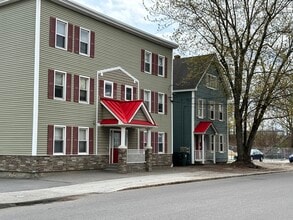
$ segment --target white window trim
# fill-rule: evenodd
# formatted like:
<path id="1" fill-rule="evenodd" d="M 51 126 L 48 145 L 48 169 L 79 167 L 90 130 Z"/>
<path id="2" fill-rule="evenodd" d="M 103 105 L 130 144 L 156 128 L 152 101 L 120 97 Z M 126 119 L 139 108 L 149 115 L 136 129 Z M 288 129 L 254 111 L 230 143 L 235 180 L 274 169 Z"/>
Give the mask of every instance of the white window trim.
<path id="1" fill-rule="evenodd" d="M 223 105 L 224 104 L 220 103 L 218 105 L 218 111 L 219 119 L 218 117 L 219 121 L 224 121 L 224 114 Z M 222 118 L 220 118 L 220 114 L 222 113 Z"/>
<path id="2" fill-rule="evenodd" d="M 89 153 L 89 127 L 78 127 L 78 155 L 88 155 Z M 80 132 L 81 129 L 85 129 L 86 131 L 86 143 L 87 141 L 86 148 L 86 152 L 84 153 L 85 152 L 80 153 L 79 150 L 80 134 L 79 136 Z"/>
<path id="3" fill-rule="evenodd" d="M 217 90 L 217 76 L 210 74 L 207 75 L 208 79 L 206 84 L 207 88 L 214 90 Z M 211 86 L 210 79 L 209 81 L 209 77 L 213 78 L 214 79 L 216 84 L 215 87 Z"/>
<path id="4" fill-rule="evenodd" d="M 159 55 L 158 56 L 158 76 L 163 77 L 165 77 L 165 56 Z M 162 66 L 163 67 L 162 70 L 162 76 L 159 72 L 159 66 L 160 68 L 159 63 L 159 59 L 162 58 L 163 59 Z"/>
<path id="5" fill-rule="evenodd" d="M 158 144 L 157 142 L 158 148 L 158 154 L 164 154 L 165 150 L 164 147 L 165 149 L 164 145 L 165 147 L 165 132 L 158 132 Z M 159 151 L 159 142 L 160 144 L 159 140 L 159 136 L 162 135 L 162 152 Z"/>
<path id="6" fill-rule="evenodd" d="M 114 93 L 113 89 L 114 91 L 113 85 L 114 87 L 114 83 L 110 81 L 106 81 L 105 79 L 104 84 L 104 88 L 103 93 L 104 91 L 104 97 L 109 98 L 113 98 L 113 91 Z M 111 96 L 107 96 L 106 93 L 106 84 L 112 85 L 111 86 Z"/>
<path id="7" fill-rule="evenodd" d="M 209 151 L 214 152 L 215 150 L 215 135 L 209 135 Z"/>
<path id="8" fill-rule="evenodd" d="M 67 73 L 63 71 L 55 70 L 54 71 L 54 86 L 53 90 L 54 89 L 53 93 L 54 95 L 53 94 L 54 100 L 56 100 L 65 101 L 66 99 L 66 91 L 67 83 L 66 85 L 67 81 Z M 55 86 L 56 72 L 61 73 L 65 74 L 64 75 L 63 84 L 63 98 L 55 97 Z"/>
<path id="9" fill-rule="evenodd" d="M 165 103 L 165 94 L 163 93 L 158 92 L 158 104 L 157 102 L 158 106 L 158 114 L 165 114 L 165 105 L 164 107 Z M 162 105 L 163 107 L 162 112 L 159 112 L 159 103 L 160 105 L 159 100 L 159 96 L 162 95 Z"/>
<path id="10" fill-rule="evenodd" d="M 151 105 L 152 100 L 151 95 L 151 90 L 146 90 L 145 88 L 144 93 L 144 102 L 145 100 L 145 92 L 148 92 L 149 94 L 149 106 L 146 106 L 149 112 L 150 110 L 151 112 L 152 103 Z"/>
<path id="11" fill-rule="evenodd" d="M 223 153 L 224 151 L 224 146 L 225 142 L 224 139 L 224 135 L 223 134 L 219 134 L 218 150 L 218 152 L 219 152 Z M 222 144 L 222 149 L 222 151 L 220 145 Z M 221 142 L 221 136 L 222 138 L 222 143 Z"/>
<path id="12" fill-rule="evenodd" d="M 89 104 L 90 92 L 90 77 L 80 75 L 79 77 L 79 103 L 85 104 Z M 81 101 L 80 98 L 81 83 L 80 82 L 81 82 L 81 78 L 86 78 L 87 80 L 87 101 Z"/>
<path id="13" fill-rule="evenodd" d="M 54 125 L 53 138 L 53 155 L 65 155 L 66 145 L 66 126 L 62 125 Z M 63 153 L 55 153 L 55 129 L 57 128 L 62 128 L 63 130 Z"/>
<path id="14" fill-rule="evenodd" d="M 145 69 L 145 65 L 144 68 L 144 72 L 150 74 L 152 74 L 152 52 L 145 50 L 145 54 L 144 65 L 147 63 L 146 60 L 146 55 L 149 54 L 150 56 L 150 63 L 149 61 L 150 66 L 150 70 L 148 73 Z"/>
<path id="15" fill-rule="evenodd" d="M 133 91 L 133 86 L 125 85 L 124 97 L 124 101 L 125 100 L 129 101 L 133 100 L 133 94 L 134 96 Z M 131 99 L 129 100 L 127 98 L 127 89 L 131 89 Z"/>
<path id="16" fill-rule="evenodd" d="M 90 41 L 91 31 L 88 29 L 80 27 L 79 34 L 79 54 L 82 55 L 89 57 L 90 55 L 90 47 L 91 43 Z M 80 43 L 82 42 L 81 39 L 81 32 L 82 30 L 87 31 L 89 33 L 88 38 L 88 54 L 84 53 L 81 52 L 80 49 L 81 51 Z"/>
<path id="17" fill-rule="evenodd" d="M 56 18 L 55 29 L 55 48 L 61 49 L 63 50 L 67 50 L 68 40 L 68 22 L 60 19 Z M 62 22 L 66 24 L 65 33 L 65 46 L 64 48 L 62 47 L 57 46 L 57 34 L 60 35 L 57 32 L 58 21 Z M 61 34 L 60 36 L 62 36 Z"/>
<path id="18" fill-rule="evenodd" d="M 209 103 L 209 107 L 208 112 L 209 110 L 209 116 L 210 120 L 215 120 L 216 116 L 215 102 L 214 101 L 210 101 Z M 211 107 L 213 107 L 213 119 L 211 116 Z"/>
<path id="19" fill-rule="evenodd" d="M 204 117 L 204 99 L 198 99 L 198 113 L 197 114 L 198 118 L 199 118 L 203 119 Z M 201 115 L 199 114 L 200 112 L 201 109 Z M 201 101 L 201 105 L 200 103 Z"/>
<path id="20" fill-rule="evenodd" d="M 145 149 L 147 146 L 147 137 L 148 139 L 147 135 L 147 131 L 143 131 L 143 145 Z"/>

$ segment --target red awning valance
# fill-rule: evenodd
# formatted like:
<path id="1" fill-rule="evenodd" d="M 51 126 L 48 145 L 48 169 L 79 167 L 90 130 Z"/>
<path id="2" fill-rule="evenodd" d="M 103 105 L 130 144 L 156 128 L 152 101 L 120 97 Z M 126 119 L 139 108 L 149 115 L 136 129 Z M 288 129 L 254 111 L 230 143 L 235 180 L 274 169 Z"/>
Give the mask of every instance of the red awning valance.
<path id="1" fill-rule="evenodd" d="M 210 127 L 212 127 L 216 134 L 217 132 L 215 128 L 212 123 L 213 122 L 203 121 L 201 123 L 200 121 L 196 127 L 195 126 L 194 133 L 197 134 L 205 134 Z"/>
<path id="2" fill-rule="evenodd" d="M 156 125 L 154 121 L 145 107 L 142 100 L 138 100 L 126 101 L 116 100 L 103 98 L 101 99 L 101 103 L 114 117 L 114 119 L 102 119 L 100 122 L 101 125 L 124 125 L 143 126 L 148 126 L 155 127 Z M 146 120 L 138 120 L 134 119 L 136 114 L 139 110 L 140 109 L 142 109 L 146 117 Z"/>

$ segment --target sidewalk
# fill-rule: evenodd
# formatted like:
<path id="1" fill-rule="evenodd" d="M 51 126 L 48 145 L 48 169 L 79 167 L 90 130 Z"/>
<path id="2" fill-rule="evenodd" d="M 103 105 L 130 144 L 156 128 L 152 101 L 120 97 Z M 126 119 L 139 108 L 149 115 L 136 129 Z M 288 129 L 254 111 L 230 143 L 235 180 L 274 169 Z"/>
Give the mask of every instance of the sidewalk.
<path id="1" fill-rule="evenodd" d="M 145 172 L 125 174 L 118 174 L 113 172 L 97 171 L 85 171 L 61 173 L 57 173 L 34 179 L 14 179 L 0 178 L 0 208 L 10 207 L 20 205 L 31 204 L 43 202 L 51 202 L 70 197 L 93 193 L 108 193 L 122 190 L 162 185 L 200 181 L 215 179 L 236 177 L 250 175 L 257 175 L 275 172 L 280 172 L 293 171 L 293 167 L 289 164 L 275 163 L 268 162 L 257 164 L 262 166 L 262 169 L 237 169 L 233 168 L 228 165 L 214 165 L 194 166 L 154 169 L 154 172 Z"/>

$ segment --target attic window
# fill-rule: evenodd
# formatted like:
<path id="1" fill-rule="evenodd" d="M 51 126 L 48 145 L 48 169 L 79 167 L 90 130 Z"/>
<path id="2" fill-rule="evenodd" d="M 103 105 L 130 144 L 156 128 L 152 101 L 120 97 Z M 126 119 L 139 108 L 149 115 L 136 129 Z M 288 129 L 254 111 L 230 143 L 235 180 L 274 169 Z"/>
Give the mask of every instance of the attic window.
<path id="1" fill-rule="evenodd" d="M 214 75 L 208 74 L 207 77 L 206 82 L 206 86 L 209 88 L 213 89 L 217 89 L 217 77 Z"/>

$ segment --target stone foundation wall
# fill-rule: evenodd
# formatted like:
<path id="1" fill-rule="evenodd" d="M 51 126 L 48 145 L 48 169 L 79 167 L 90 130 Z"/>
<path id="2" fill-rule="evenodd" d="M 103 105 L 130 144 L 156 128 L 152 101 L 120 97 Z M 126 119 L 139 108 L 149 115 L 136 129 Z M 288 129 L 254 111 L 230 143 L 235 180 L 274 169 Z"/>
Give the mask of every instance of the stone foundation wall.
<path id="1" fill-rule="evenodd" d="M 153 154 L 152 157 L 152 162 L 153 166 L 171 166 L 172 164 L 172 154 Z"/>
<path id="2" fill-rule="evenodd" d="M 97 155 L 75 156 L 8 156 L 0 155 L 0 171 L 11 172 L 37 173 L 46 172 L 67 171 L 88 170 L 103 169 L 108 163 L 108 155 Z"/>
<path id="3" fill-rule="evenodd" d="M 109 155 L 97 155 L 61 156 L 24 156 L 4 155 L 0 155 L 0 172 L 26 173 L 31 174 L 38 173 L 57 172 L 72 171 L 91 170 L 95 170 L 104 169 L 108 165 L 109 159 Z M 152 166 L 170 166 L 172 163 L 172 154 L 152 154 Z M 145 163 L 129 163 L 125 168 L 129 172 L 143 172 L 147 171 Z"/>

